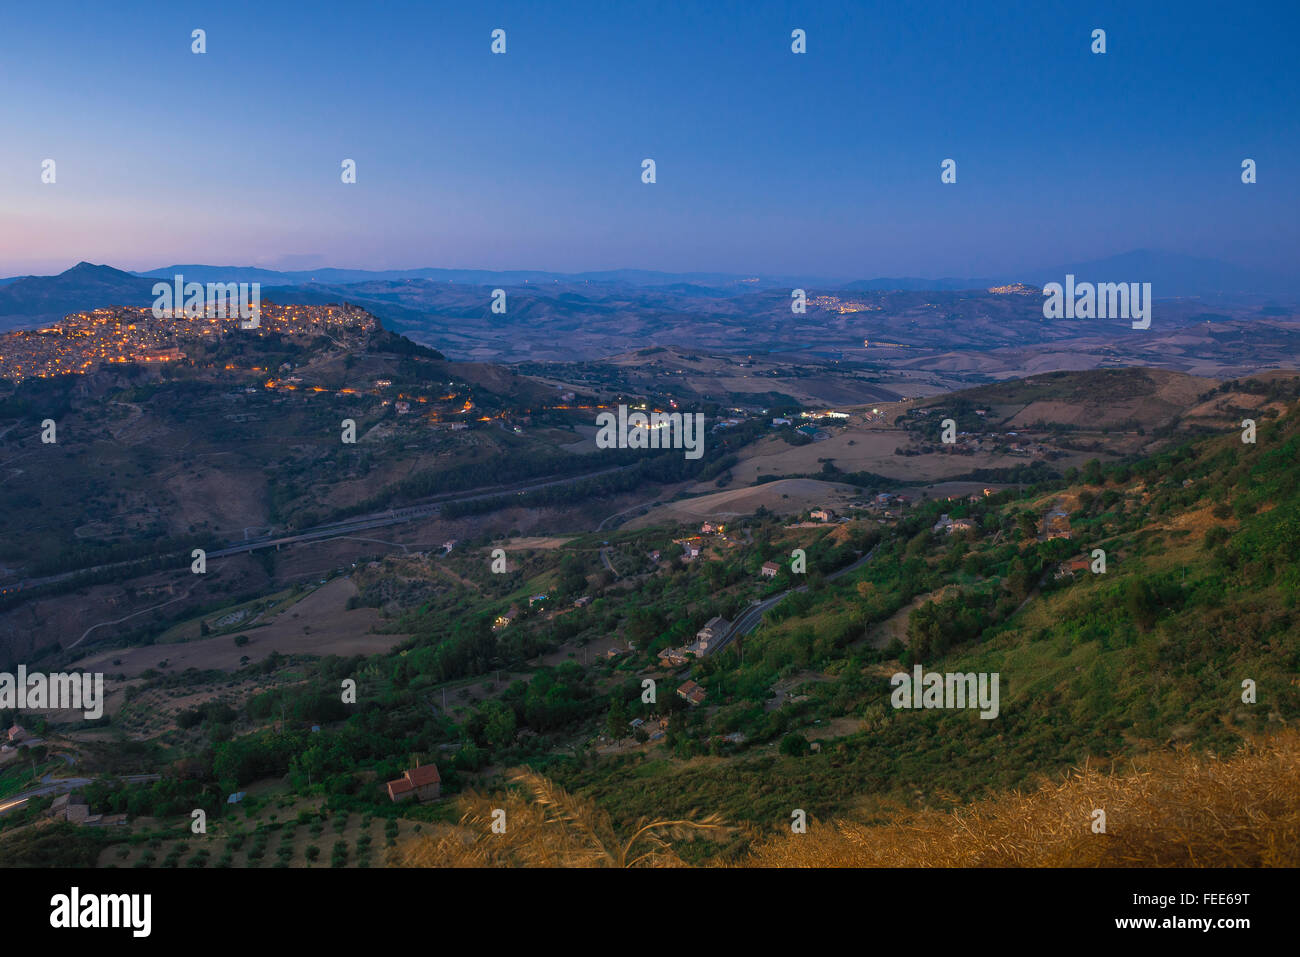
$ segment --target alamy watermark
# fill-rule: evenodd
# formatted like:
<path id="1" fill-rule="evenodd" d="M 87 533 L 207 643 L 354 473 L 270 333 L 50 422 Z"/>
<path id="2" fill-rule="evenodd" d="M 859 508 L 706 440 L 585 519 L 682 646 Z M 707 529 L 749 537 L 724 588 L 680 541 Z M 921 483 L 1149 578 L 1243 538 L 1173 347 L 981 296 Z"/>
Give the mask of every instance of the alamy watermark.
<path id="1" fill-rule="evenodd" d="M 916 664 L 911 675 L 904 672 L 894 673 L 890 682 L 892 687 L 891 704 L 896 709 L 949 709 L 980 708 L 980 717 L 987 720 L 998 717 L 1000 673 L 925 673 L 921 665 Z"/>
<path id="2" fill-rule="evenodd" d="M 0 671 L 0 709 L 32 710 L 81 710 L 86 720 L 94 720 L 102 717 L 104 700 L 103 689 L 104 673 L 29 673 L 24 665 L 19 665 L 16 674 Z"/>
<path id="3" fill-rule="evenodd" d="M 620 405 L 617 412 L 602 412 L 595 417 L 597 427 L 596 444 L 598 448 L 666 449 L 671 448 L 685 449 L 685 459 L 698 459 L 703 455 L 704 433 L 704 414 L 698 413 L 628 412 L 627 405 Z"/>
<path id="4" fill-rule="evenodd" d="M 191 318 L 241 318 L 240 329 L 252 329 L 260 327 L 260 283 L 213 283 L 185 282 L 182 274 L 176 274 L 173 283 L 159 282 L 152 287 L 152 294 L 156 297 L 151 311 L 155 319 Z"/>
<path id="5" fill-rule="evenodd" d="M 1151 283 L 1075 283 L 1074 274 L 1067 274 L 1065 284 L 1049 283 L 1043 287 L 1043 315 L 1045 319 L 1108 318 L 1132 319 L 1132 329 L 1148 329 L 1151 321 Z"/>

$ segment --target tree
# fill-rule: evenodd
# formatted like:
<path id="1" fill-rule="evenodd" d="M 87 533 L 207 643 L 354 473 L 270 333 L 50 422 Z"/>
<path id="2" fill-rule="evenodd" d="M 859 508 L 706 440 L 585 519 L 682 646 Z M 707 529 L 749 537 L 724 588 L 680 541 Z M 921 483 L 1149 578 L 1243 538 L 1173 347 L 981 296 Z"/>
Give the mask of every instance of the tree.
<path id="1" fill-rule="evenodd" d="M 626 706 L 620 697 L 612 697 L 606 725 L 610 737 L 616 740 L 620 740 L 625 736 L 628 722 Z"/>
<path id="2" fill-rule="evenodd" d="M 808 753 L 810 749 L 809 743 L 803 735 L 793 731 L 782 738 L 779 748 L 781 754 L 794 757 L 801 757 Z"/>
<path id="3" fill-rule="evenodd" d="M 1125 589 L 1125 604 L 1130 614 L 1140 630 L 1148 633 L 1156 622 L 1159 612 L 1159 605 L 1154 591 L 1146 581 L 1141 579 L 1129 579 Z"/>
<path id="4" fill-rule="evenodd" d="M 512 708 L 493 701 L 488 709 L 489 713 L 484 728 L 484 736 L 489 743 L 497 747 L 505 747 L 514 742 L 516 727 L 515 713 Z"/>

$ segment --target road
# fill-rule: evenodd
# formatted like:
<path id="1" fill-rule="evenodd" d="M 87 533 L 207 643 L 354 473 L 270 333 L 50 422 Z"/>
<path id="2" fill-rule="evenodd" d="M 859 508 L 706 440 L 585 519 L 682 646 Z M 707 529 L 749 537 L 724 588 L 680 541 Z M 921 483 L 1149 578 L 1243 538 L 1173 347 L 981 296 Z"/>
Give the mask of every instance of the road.
<path id="1" fill-rule="evenodd" d="M 89 636 L 92 631 L 106 625 L 118 624 L 122 622 L 162 607 L 168 604 L 188 598 L 193 589 L 192 585 L 184 594 L 125 616 L 115 620 L 96 623 L 88 628 L 80 638 L 68 645 L 68 651 L 76 647 Z"/>
<path id="2" fill-rule="evenodd" d="M 459 495 L 451 494 L 436 501 L 394 509 L 318 526 L 295 534 L 238 542 L 208 553 L 208 558 L 221 557 L 306 541 L 315 541 L 349 536 L 356 532 L 405 523 L 437 514 L 447 504 L 477 501 L 512 494 L 519 495 L 549 487 L 568 484 L 625 470 L 632 466 L 621 466 L 570 477 L 566 477 L 519 486 Z"/>
<path id="3" fill-rule="evenodd" d="M 750 605 L 737 618 L 726 635 L 711 654 L 721 650 L 736 638 L 750 633 L 758 626 L 766 612 L 792 593 L 806 591 L 808 587 L 806 584 L 789 589 L 771 597 Z M 866 564 L 875 555 L 876 547 L 872 549 L 849 565 L 825 576 L 824 581 L 830 582 L 854 571 Z"/>
<path id="4" fill-rule="evenodd" d="M 41 780 L 41 786 L 0 801 L 0 815 L 25 805 L 32 798 L 69 792 L 92 783 L 94 779 L 81 777 L 56 779 L 47 774 Z M 144 783 L 159 780 L 161 775 L 155 774 L 123 775 L 117 779 L 127 783 Z"/>
<path id="5" fill-rule="evenodd" d="M 609 557 L 609 548 L 600 548 L 599 555 L 604 567 L 612 573 L 616 579 L 621 577 L 613 565 Z"/>

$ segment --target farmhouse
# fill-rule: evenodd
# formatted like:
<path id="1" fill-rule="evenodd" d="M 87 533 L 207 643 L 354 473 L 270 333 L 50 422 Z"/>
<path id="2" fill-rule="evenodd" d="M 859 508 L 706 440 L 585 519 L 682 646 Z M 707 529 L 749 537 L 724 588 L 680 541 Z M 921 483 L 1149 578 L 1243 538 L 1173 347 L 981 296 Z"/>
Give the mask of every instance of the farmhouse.
<path id="1" fill-rule="evenodd" d="M 705 690 L 693 680 L 688 680 L 677 689 L 677 694 L 693 706 L 701 704 L 705 699 Z"/>
<path id="2" fill-rule="evenodd" d="M 775 578 L 781 568 L 776 562 L 768 561 L 763 564 L 761 568 L 761 576 L 769 578 Z"/>
<path id="3" fill-rule="evenodd" d="M 405 771 L 402 778 L 387 782 L 387 792 L 391 801 L 396 802 L 414 799 L 419 802 L 439 799 L 440 793 L 440 775 L 435 764 L 427 764 Z"/>
<path id="4" fill-rule="evenodd" d="M 971 519 L 961 518 L 953 519 L 946 513 L 941 515 L 939 521 L 933 526 L 932 530 L 935 534 L 942 532 L 950 534 L 957 532 L 975 530 L 975 522 Z"/>

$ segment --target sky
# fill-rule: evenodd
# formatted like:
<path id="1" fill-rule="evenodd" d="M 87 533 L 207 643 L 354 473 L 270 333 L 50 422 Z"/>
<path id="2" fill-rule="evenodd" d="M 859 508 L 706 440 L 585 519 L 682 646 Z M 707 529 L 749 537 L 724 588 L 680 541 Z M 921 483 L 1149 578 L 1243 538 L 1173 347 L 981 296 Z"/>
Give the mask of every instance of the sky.
<path id="1" fill-rule="evenodd" d="M 883 3 L 473 2 L 75 2 L 7 11 L 0 46 L 0 276 L 58 272 L 82 260 L 142 271 L 176 263 L 311 268 L 657 269 L 849 278 L 992 275 L 1150 248 L 1213 258 L 1260 269 L 1294 271 L 1300 249 L 1300 74 L 1294 50 L 1300 3 L 1117 2 Z M 506 30 L 506 54 L 491 54 L 491 31 Z M 1257 161 L 1257 183 L 1240 182 L 1244 158 Z M 207 53 L 191 53 L 191 32 L 205 29 Z M 807 53 L 790 51 L 795 28 L 806 30 Z M 943 160 L 956 160 L 957 182 L 941 183 Z M 356 183 L 340 182 L 344 159 L 356 161 Z M 656 183 L 641 182 L 645 157 L 656 161 Z M 1090 52 L 1096 28 L 1106 30 L 1106 53 Z M 45 159 L 55 159 L 55 183 L 40 182 Z"/>

